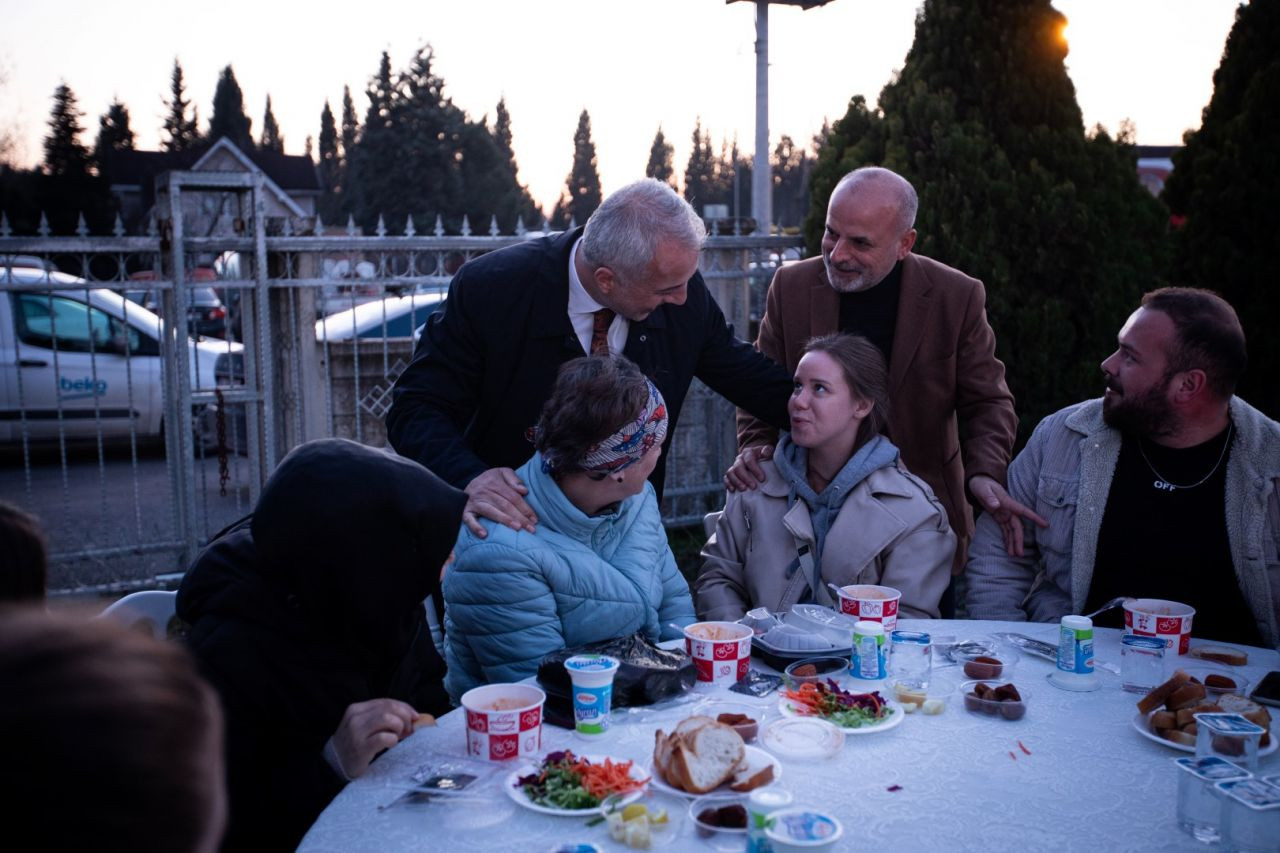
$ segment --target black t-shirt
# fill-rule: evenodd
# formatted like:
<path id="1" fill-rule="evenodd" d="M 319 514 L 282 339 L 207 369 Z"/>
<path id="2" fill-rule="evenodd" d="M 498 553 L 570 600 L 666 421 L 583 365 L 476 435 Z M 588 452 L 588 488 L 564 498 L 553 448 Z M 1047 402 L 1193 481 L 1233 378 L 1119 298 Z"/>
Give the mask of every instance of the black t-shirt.
<path id="1" fill-rule="evenodd" d="M 1194 447 L 1175 449 L 1125 434 L 1099 534 L 1094 574 L 1084 608 L 1085 613 L 1120 595 L 1166 599 L 1185 603 L 1195 608 L 1191 634 L 1199 638 L 1258 645 L 1263 641 L 1236 579 L 1226 527 L 1224 491 L 1229 450 L 1225 447 L 1234 431 L 1229 427 L 1213 438 Z M 1095 624 L 1106 627 L 1123 627 L 1123 612 L 1116 610 L 1096 617 Z"/>
<path id="2" fill-rule="evenodd" d="M 839 294 L 839 310 L 838 329 L 843 332 L 865 336 L 882 352 L 888 365 L 892 348 L 901 286 L 902 263 L 900 260 L 881 282 L 866 290 Z"/>

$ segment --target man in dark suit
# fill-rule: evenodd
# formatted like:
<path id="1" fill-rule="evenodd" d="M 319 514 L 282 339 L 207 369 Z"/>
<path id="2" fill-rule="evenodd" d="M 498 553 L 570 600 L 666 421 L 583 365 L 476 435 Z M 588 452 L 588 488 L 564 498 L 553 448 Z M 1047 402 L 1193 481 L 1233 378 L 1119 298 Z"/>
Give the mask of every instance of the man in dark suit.
<path id="1" fill-rule="evenodd" d="M 705 229 L 693 209 L 662 182 L 647 179 L 626 186 L 609 197 L 581 229 L 509 247 L 470 261 L 454 276 L 444 309 L 430 319 L 411 364 L 397 381 L 387 422 L 389 441 L 400 454 L 416 460 L 469 495 L 464 521 L 479 536 L 485 536 L 478 515 L 518 529 L 532 529 L 537 519 L 523 498 L 525 490 L 512 470 L 533 455 L 528 432 L 538 418 L 561 363 L 606 348 L 627 355 L 657 385 L 668 405 L 672 436 L 683 401 L 693 377 L 775 427 L 786 428 L 790 373 L 734 336 L 697 270 Z M 665 455 L 650 478 L 661 497 L 665 471 Z"/>
<path id="2" fill-rule="evenodd" d="M 1004 483 L 1017 425 L 1012 396 L 1005 382 L 1003 364 L 995 357 L 995 337 L 985 314 L 985 291 L 980 280 L 913 252 L 917 195 L 908 181 L 890 170 L 868 166 L 845 175 L 831 194 L 822 245 L 822 256 L 780 268 L 771 284 L 757 342 L 762 352 L 793 370 L 808 338 L 840 331 L 863 334 L 881 349 L 889 365 L 890 418 L 887 431 L 909 469 L 928 483 L 945 508 L 958 542 L 953 572 L 960 573 L 974 524 L 967 493 L 999 522 L 1010 553 L 1021 553 L 1022 517 L 1042 524 L 1044 520 L 1006 494 Z M 773 429 L 740 411 L 738 429 L 741 455 L 725 478 L 728 489 L 753 488 L 763 477 L 756 460 L 770 457 L 777 435 Z"/>

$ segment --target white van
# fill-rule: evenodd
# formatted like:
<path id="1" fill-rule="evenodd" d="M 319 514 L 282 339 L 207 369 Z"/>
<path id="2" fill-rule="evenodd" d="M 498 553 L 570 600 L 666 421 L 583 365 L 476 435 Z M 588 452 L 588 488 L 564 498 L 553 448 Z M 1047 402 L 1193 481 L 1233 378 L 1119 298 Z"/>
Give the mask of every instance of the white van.
<path id="1" fill-rule="evenodd" d="M 62 438 L 127 437 L 133 432 L 141 439 L 162 436 L 164 405 L 160 343 L 163 322 L 154 313 L 108 289 L 91 286 L 78 277 L 31 267 L 0 266 L 0 341 L 0 442 L 37 441 Z M 243 382 L 243 345 L 219 340 L 195 341 L 188 339 L 192 390 L 206 390 Z M 61 286 L 58 290 L 16 290 L 9 287 L 51 283 Z M 196 424 L 212 420 L 197 416 Z"/>

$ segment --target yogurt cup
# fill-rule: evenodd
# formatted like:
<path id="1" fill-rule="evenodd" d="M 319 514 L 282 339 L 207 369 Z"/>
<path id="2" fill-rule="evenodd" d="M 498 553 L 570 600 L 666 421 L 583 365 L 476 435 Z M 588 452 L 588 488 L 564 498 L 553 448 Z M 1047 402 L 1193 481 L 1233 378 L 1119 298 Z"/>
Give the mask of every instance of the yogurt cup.
<path id="1" fill-rule="evenodd" d="M 770 824 L 765 830 L 765 835 L 776 853 L 806 853 L 810 851 L 831 849 L 842 836 L 844 828 L 835 817 L 823 811 L 807 807 L 793 807 L 770 812 L 769 817 Z"/>
<path id="2" fill-rule="evenodd" d="M 612 687 L 615 675 L 620 665 L 619 660 L 610 656 L 594 654 L 581 654 L 570 657 L 563 663 L 571 681 L 576 734 L 582 737 L 593 738 L 604 735 L 610 729 L 611 719 Z"/>

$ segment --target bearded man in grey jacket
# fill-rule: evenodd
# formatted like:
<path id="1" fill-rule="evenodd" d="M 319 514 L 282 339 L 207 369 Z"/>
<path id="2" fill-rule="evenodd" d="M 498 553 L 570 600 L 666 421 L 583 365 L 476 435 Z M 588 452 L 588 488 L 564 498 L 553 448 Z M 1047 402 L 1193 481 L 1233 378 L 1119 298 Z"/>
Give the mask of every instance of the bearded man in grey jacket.
<path id="1" fill-rule="evenodd" d="M 1270 647 L 1280 644 L 1280 426 L 1233 394 L 1247 361 L 1244 335 L 1233 308 L 1211 291 L 1167 287 L 1147 294 L 1118 334 L 1118 350 L 1102 362 L 1105 396 L 1071 406 L 1044 419 L 1008 470 L 1009 494 L 1050 521 L 1046 530 L 1024 524 L 1024 556 L 1008 556 L 1001 527 L 985 515 L 978 523 L 968 562 L 966 606 L 971 619 L 1055 621 L 1065 614 L 1089 612 L 1117 595 L 1170 599 L 1194 606 L 1193 636 Z M 1095 624 L 1120 626 L 1117 611 L 1097 618 Z"/>

